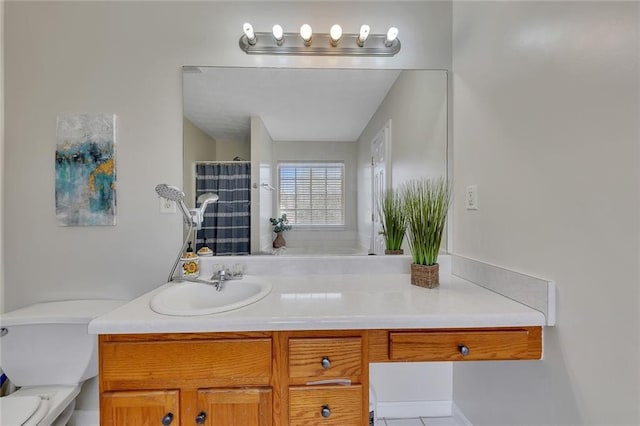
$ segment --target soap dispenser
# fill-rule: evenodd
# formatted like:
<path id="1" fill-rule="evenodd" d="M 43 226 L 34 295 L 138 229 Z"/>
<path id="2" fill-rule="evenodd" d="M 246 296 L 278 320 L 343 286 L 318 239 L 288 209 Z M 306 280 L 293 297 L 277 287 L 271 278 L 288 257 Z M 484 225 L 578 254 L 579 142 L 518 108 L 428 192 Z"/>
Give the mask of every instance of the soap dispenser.
<path id="1" fill-rule="evenodd" d="M 181 266 L 181 276 L 184 278 L 194 278 L 199 276 L 199 258 L 197 254 L 193 250 L 191 246 L 191 242 L 188 242 L 188 247 L 182 256 L 180 260 Z"/>
<path id="2" fill-rule="evenodd" d="M 213 251 L 208 247 L 207 242 L 207 238 L 204 238 L 203 246 L 199 249 L 198 248 L 197 255 L 200 257 L 204 257 L 211 256 L 213 255 Z"/>

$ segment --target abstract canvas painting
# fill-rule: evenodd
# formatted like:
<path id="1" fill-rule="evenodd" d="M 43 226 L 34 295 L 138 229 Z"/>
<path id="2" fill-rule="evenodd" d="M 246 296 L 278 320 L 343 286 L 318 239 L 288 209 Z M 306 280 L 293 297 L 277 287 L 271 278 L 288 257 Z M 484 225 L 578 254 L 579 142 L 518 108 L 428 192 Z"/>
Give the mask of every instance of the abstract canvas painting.
<path id="1" fill-rule="evenodd" d="M 55 159 L 55 198 L 57 223 L 61 226 L 115 226 L 116 217 L 115 128 L 115 114 L 99 114 L 60 114 L 57 119 L 57 139 Z"/>

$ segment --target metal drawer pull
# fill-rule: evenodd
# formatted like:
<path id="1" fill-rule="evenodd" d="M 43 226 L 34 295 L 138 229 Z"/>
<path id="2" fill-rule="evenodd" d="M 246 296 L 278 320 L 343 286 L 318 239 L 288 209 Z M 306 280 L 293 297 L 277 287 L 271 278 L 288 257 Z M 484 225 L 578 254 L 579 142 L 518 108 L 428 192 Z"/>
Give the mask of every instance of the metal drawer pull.
<path id="1" fill-rule="evenodd" d="M 327 418 L 329 418 L 331 414 L 331 411 L 328 405 L 324 405 L 322 408 L 321 413 L 322 417 Z"/>
<path id="2" fill-rule="evenodd" d="M 196 416 L 195 420 L 196 424 L 204 424 L 207 416 L 206 413 L 207 412 L 202 411 Z"/>
<path id="3" fill-rule="evenodd" d="M 162 425 L 167 426 L 171 424 L 173 420 L 174 415 L 170 412 L 169 411 L 162 419 Z"/>
<path id="4" fill-rule="evenodd" d="M 331 367 L 331 363 L 330 359 L 326 356 L 324 356 L 321 361 L 322 368 L 326 370 L 327 369 Z"/>
<path id="5" fill-rule="evenodd" d="M 462 356 L 466 356 L 469 355 L 470 351 L 470 350 L 467 346 L 463 344 L 459 344 L 458 346 L 458 350 Z"/>

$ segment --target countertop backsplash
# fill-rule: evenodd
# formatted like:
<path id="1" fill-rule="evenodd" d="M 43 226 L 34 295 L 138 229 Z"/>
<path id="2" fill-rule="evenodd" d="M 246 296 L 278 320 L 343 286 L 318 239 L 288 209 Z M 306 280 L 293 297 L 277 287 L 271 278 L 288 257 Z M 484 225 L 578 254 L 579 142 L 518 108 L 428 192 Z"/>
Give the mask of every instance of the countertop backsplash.
<path id="1" fill-rule="evenodd" d="M 311 257 L 297 256 L 288 257 L 284 256 L 236 256 L 204 257 L 200 258 L 200 276 L 204 278 L 210 277 L 216 269 L 221 265 L 232 270 L 235 264 L 244 265 L 244 274 L 277 276 L 308 275 L 393 274 L 409 274 L 412 260 L 410 255 L 363 256 L 315 256 Z M 441 272 L 449 274 L 451 270 L 451 259 L 449 255 L 440 255 L 438 260 Z"/>

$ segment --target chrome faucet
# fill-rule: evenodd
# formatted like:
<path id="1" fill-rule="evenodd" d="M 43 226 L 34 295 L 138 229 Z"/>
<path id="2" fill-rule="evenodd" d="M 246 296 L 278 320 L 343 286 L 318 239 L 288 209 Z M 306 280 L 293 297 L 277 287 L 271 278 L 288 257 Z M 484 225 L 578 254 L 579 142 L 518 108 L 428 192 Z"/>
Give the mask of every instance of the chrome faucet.
<path id="1" fill-rule="evenodd" d="M 184 277 L 176 278 L 174 282 L 180 282 L 184 281 L 207 284 L 215 287 L 217 291 L 223 291 L 224 281 L 234 280 L 238 280 L 243 278 L 243 272 L 234 273 L 223 266 L 214 273 L 209 280 L 191 277 Z"/>
<path id="2" fill-rule="evenodd" d="M 224 282 L 227 278 L 227 273 L 225 269 L 223 268 L 218 271 L 214 276 L 217 276 L 218 281 L 215 284 L 216 290 L 220 292 L 223 288 L 223 284 Z"/>
<path id="3" fill-rule="evenodd" d="M 202 279 L 190 277 L 177 277 L 172 281 L 175 282 L 189 282 L 207 284 L 212 285 L 211 281 L 209 281 Z"/>

